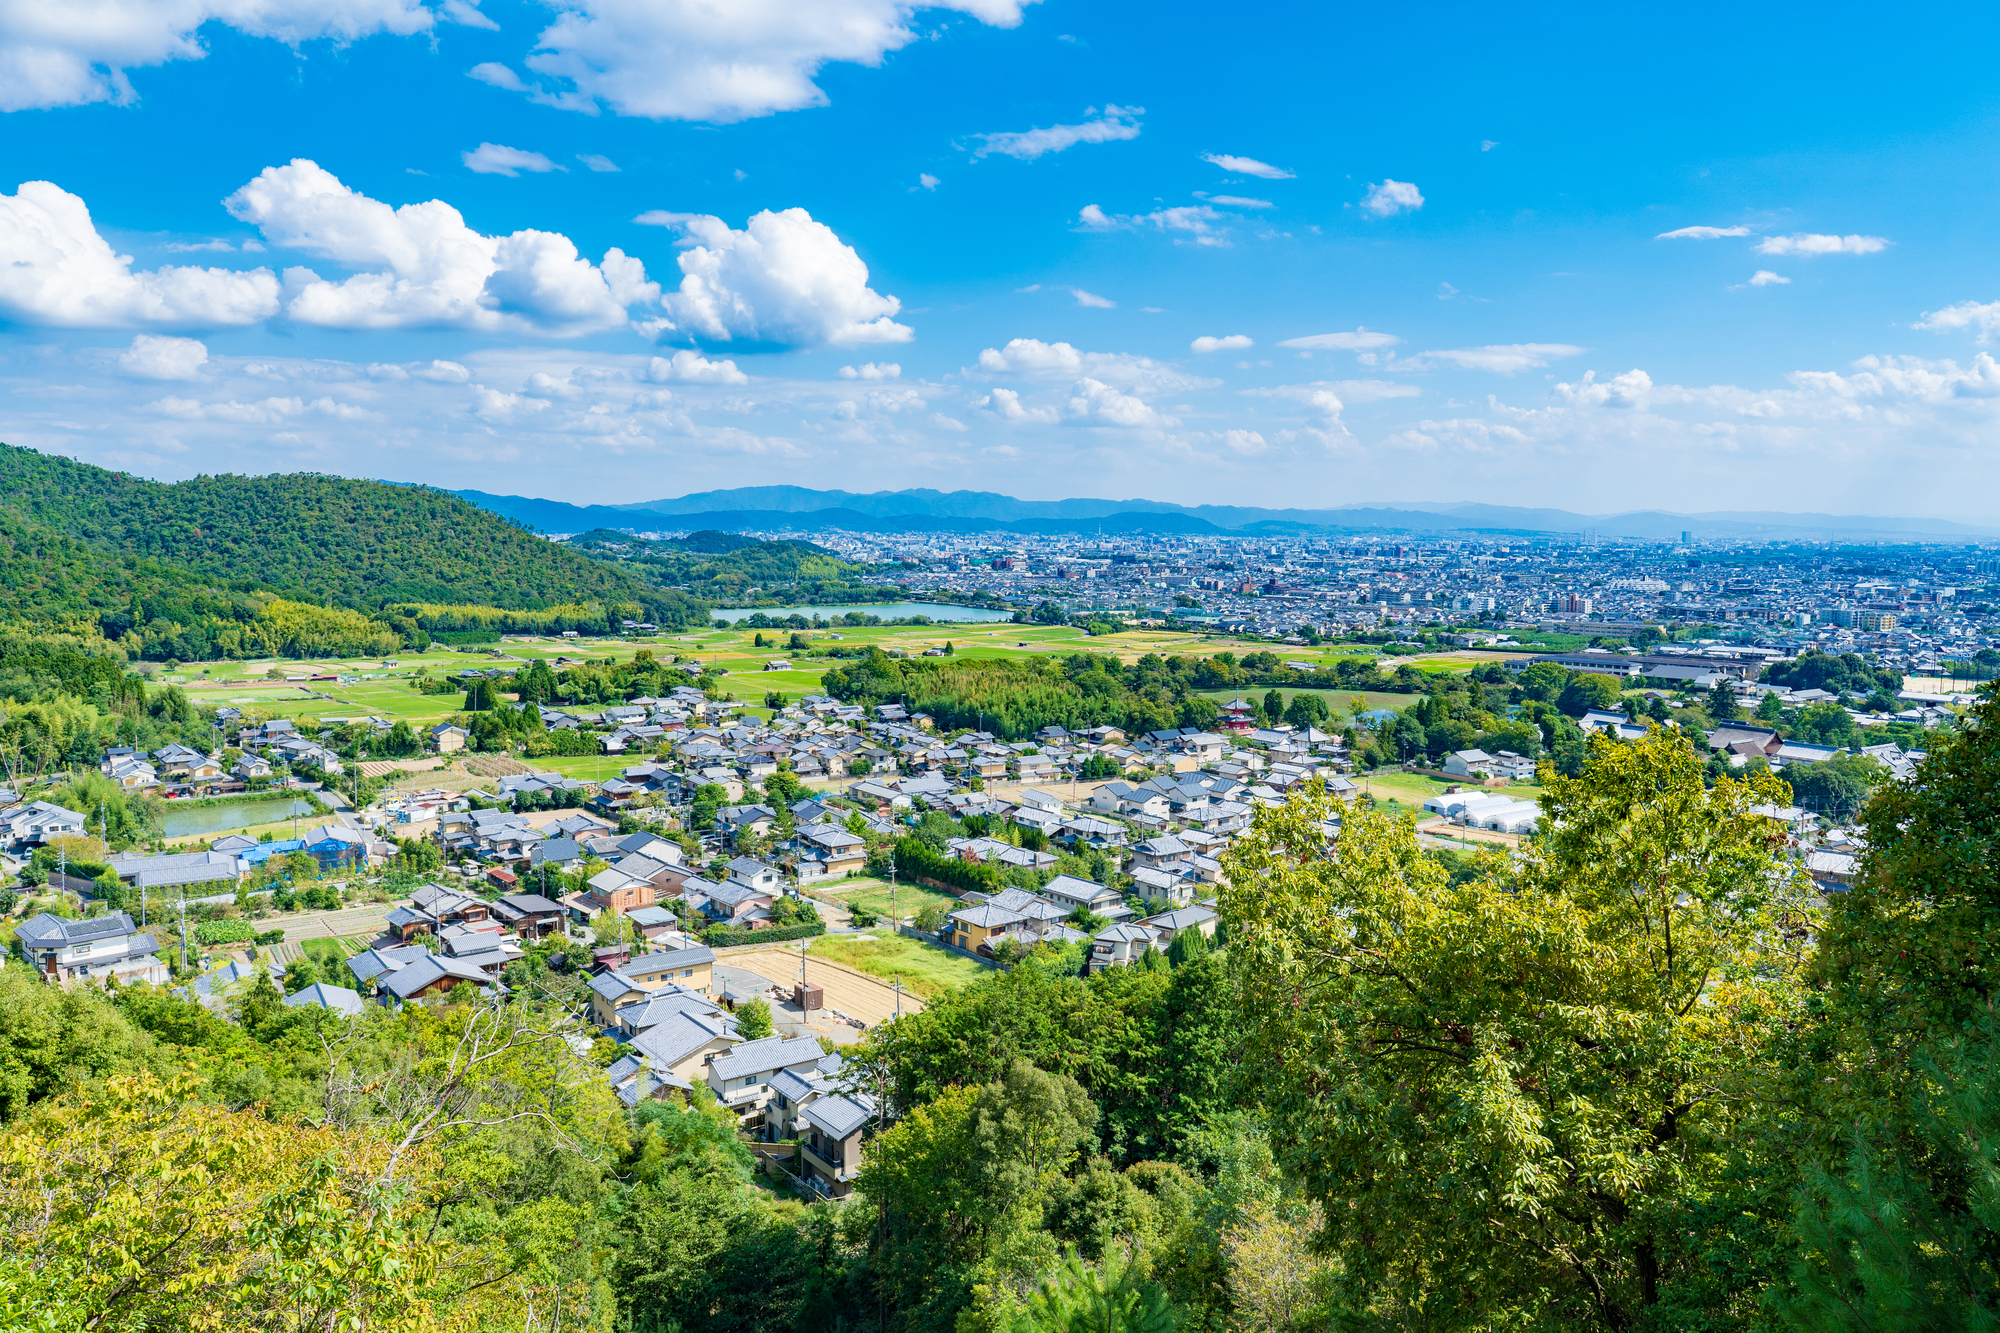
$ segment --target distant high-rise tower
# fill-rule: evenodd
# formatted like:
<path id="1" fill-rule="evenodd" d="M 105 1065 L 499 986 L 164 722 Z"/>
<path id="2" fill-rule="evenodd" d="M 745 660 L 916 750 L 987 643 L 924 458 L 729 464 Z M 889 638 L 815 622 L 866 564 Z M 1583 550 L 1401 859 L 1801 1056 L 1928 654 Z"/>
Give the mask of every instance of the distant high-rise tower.
<path id="1" fill-rule="evenodd" d="M 1685 546 L 1690 544 L 1690 532 L 1683 530 L 1680 535 L 1680 541 L 1681 545 Z"/>

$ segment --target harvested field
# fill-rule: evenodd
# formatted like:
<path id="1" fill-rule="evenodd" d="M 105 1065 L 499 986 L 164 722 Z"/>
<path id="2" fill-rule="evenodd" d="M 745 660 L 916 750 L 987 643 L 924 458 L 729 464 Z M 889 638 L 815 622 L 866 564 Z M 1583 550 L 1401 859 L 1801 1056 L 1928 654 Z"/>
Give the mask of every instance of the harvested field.
<path id="1" fill-rule="evenodd" d="M 823 988 L 826 1006 L 863 1021 L 869 1028 L 896 1015 L 896 993 L 888 984 L 851 968 L 815 957 L 806 962 L 807 982 Z M 751 945 L 717 951 L 717 962 L 756 973 L 789 990 L 799 977 L 801 952 L 787 947 Z M 922 1010 L 924 1001 L 906 989 L 900 1002 L 904 1013 Z"/>

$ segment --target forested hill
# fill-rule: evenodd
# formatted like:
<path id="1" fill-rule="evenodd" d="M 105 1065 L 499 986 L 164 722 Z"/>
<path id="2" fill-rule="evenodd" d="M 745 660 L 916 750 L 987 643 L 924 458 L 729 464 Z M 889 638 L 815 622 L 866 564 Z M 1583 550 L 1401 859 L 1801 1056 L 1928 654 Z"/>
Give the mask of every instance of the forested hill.
<path id="1" fill-rule="evenodd" d="M 563 549 L 514 524 L 439 490 L 317 475 L 206 476 L 171 484 L 157 483 L 18 448 L 0 445 L 0 504 L 34 525 L 106 553 L 159 561 L 244 590 L 255 587 L 367 610 L 392 602 L 457 602 L 521 609 L 570 602 L 650 601 L 648 585 L 632 573 Z"/>

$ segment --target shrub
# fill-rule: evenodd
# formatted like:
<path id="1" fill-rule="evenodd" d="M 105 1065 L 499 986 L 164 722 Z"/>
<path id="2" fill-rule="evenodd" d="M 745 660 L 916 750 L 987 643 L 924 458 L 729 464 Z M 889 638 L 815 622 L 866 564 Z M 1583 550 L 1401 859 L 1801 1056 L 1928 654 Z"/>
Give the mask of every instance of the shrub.
<path id="1" fill-rule="evenodd" d="M 711 926 L 703 936 L 704 943 L 712 948 L 729 947 L 738 945 L 772 943 L 814 937 L 826 933 L 824 923 L 813 922 L 801 925 L 750 930 L 733 929 L 722 925 Z"/>
<path id="2" fill-rule="evenodd" d="M 257 938 L 257 932 L 250 922 L 242 920 L 213 920 L 201 922 L 195 929 L 195 936 L 198 943 L 204 945 L 215 945 L 228 943 L 251 942 Z"/>

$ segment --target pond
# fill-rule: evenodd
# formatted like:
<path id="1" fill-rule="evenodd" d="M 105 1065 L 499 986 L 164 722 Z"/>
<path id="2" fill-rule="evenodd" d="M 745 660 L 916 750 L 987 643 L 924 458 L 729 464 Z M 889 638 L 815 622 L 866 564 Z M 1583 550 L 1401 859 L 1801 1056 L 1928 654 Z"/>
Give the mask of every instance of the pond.
<path id="1" fill-rule="evenodd" d="M 851 613 L 858 613 L 886 620 L 922 616 L 941 622 L 1004 622 L 1012 619 L 1012 612 L 972 608 L 952 605 L 914 602 L 910 603 L 825 606 L 799 606 L 776 608 L 744 608 L 713 611 L 714 619 L 735 623 L 760 613 L 774 620 L 782 620 L 794 615 L 833 621 Z"/>
<path id="2" fill-rule="evenodd" d="M 295 816 L 310 816 L 314 808 L 303 799 L 287 799 L 233 802 L 176 809 L 170 803 L 162 821 L 163 835 L 169 839 L 204 836 L 256 825 L 275 822 Z"/>

